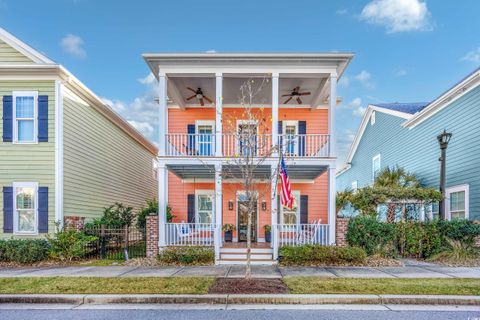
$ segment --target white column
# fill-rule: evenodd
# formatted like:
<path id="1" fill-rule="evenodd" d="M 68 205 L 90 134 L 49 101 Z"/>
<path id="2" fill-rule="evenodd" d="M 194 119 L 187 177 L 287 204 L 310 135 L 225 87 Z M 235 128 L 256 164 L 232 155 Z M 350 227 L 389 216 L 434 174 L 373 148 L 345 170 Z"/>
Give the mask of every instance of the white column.
<path id="1" fill-rule="evenodd" d="M 165 73 L 159 72 L 159 121 L 159 156 L 165 156 L 166 152 L 166 136 L 168 129 L 168 118 L 167 95 L 167 82 L 168 80 Z"/>
<path id="2" fill-rule="evenodd" d="M 329 194 L 328 201 L 329 199 L 328 206 L 328 213 L 329 235 L 329 244 L 335 244 L 336 226 L 336 171 L 335 167 L 329 166 L 328 175 L 328 186 Z"/>
<path id="3" fill-rule="evenodd" d="M 215 216 L 214 220 L 215 226 L 214 243 L 215 241 L 215 253 L 216 261 L 218 261 L 220 257 L 220 250 L 222 239 L 221 233 L 222 219 L 222 164 L 215 164 L 215 208 L 214 212 Z"/>
<path id="4" fill-rule="evenodd" d="M 222 145 L 223 144 L 222 137 L 222 119 L 223 89 L 223 78 L 222 73 L 216 73 L 216 105 L 215 138 L 215 155 L 218 157 L 222 156 Z"/>
<path id="5" fill-rule="evenodd" d="M 337 86 L 337 74 L 333 72 L 330 76 L 330 88 L 329 111 L 329 121 L 328 126 L 329 124 L 330 142 L 330 157 L 336 157 L 336 141 L 335 118 L 335 112 L 337 101 L 337 92 L 336 88 Z"/>
<path id="6" fill-rule="evenodd" d="M 166 233 L 167 213 L 166 208 L 168 201 L 168 172 L 166 167 L 164 163 L 159 163 L 158 168 L 158 206 L 159 210 L 158 215 L 159 247 L 163 247 L 166 246 Z"/>
<path id="7" fill-rule="evenodd" d="M 64 170 L 63 168 L 64 158 L 63 143 L 64 145 L 63 115 L 63 85 L 60 80 L 56 80 L 55 85 L 55 222 L 60 223 L 60 227 L 64 225 L 63 203 L 64 178 L 63 177 Z"/>
<path id="8" fill-rule="evenodd" d="M 271 212 L 272 240 L 273 256 L 274 260 L 278 259 L 278 230 L 275 226 L 277 225 L 278 217 L 277 196 L 277 192 L 276 165 L 271 164 L 271 178 L 272 176 L 271 185 Z"/>
<path id="9" fill-rule="evenodd" d="M 278 146 L 278 124 L 279 118 L 278 120 L 279 106 L 279 74 L 277 73 L 272 73 L 272 145 L 274 146 Z"/>

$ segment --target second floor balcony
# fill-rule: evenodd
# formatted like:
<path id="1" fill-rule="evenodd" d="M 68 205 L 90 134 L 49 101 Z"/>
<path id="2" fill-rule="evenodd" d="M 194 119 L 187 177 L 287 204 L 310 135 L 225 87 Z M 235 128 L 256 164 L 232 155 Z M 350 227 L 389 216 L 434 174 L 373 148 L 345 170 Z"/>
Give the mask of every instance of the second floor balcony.
<path id="1" fill-rule="evenodd" d="M 232 133 L 226 133 L 221 135 L 222 141 L 222 147 L 221 154 L 216 154 L 216 135 L 212 133 L 170 133 L 166 135 L 166 156 L 171 157 L 235 157 L 248 155 L 256 157 L 269 157 L 277 156 L 280 150 L 285 156 L 301 158 L 326 158 L 331 157 L 330 142 L 330 135 L 326 134 L 284 134 L 278 135 L 278 141 L 273 141 L 271 134 L 244 135 Z"/>

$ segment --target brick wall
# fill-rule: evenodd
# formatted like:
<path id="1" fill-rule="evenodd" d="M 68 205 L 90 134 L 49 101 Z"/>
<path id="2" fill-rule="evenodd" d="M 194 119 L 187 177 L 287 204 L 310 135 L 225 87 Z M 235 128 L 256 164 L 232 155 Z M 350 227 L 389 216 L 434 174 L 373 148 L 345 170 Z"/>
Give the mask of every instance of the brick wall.
<path id="1" fill-rule="evenodd" d="M 83 230 L 85 223 L 85 217 L 73 216 L 65 216 L 64 219 L 64 223 L 65 229 L 73 229 L 77 231 Z"/>
<path id="2" fill-rule="evenodd" d="M 337 217 L 336 220 L 336 245 L 342 247 L 347 246 L 346 237 L 346 236 L 349 220 L 348 218 L 341 218 Z"/>
<path id="3" fill-rule="evenodd" d="M 158 254 L 158 241 L 159 237 L 158 230 L 158 216 L 147 216 L 146 219 L 146 257 L 149 258 L 155 258 Z"/>

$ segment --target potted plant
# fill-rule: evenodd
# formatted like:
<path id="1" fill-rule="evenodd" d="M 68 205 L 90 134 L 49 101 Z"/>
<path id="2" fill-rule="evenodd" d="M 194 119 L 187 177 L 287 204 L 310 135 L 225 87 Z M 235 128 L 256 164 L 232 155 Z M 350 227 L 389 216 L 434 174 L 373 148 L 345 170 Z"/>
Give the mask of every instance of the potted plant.
<path id="1" fill-rule="evenodd" d="M 270 225 L 266 225 L 264 226 L 265 236 L 265 241 L 269 243 L 271 242 L 271 227 Z"/>
<path id="2" fill-rule="evenodd" d="M 224 233 L 224 238 L 225 242 L 232 242 L 233 236 L 233 231 L 237 230 L 236 229 L 235 225 L 231 224 L 225 224 L 224 226 L 223 224 L 222 230 Z"/>

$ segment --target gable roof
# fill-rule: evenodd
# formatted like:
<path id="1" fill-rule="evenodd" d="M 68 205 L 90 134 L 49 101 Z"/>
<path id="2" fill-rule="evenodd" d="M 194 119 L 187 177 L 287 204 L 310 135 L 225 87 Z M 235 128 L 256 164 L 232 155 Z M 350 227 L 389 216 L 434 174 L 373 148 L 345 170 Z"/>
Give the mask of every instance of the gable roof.
<path id="1" fill-rule="evenodd" d="M 156 156 L 158 153 L 158 148 L 146 138 L 134 127 L 101 99 L 92 91 L 65 68 L 51 60 L 47 57 L 26 44 L 5 30 L 0 27 L 0 39 L 16 50 L 23 54 L 36 63 L 34 64 L 14 64 L 0 65 L 0 73 L 11 74 L 34 74 L 52 76 L 52 74 L 62 80 L 65 86 L 72 90 L 80 97 L 90 103 L 93 108 L 108 119 L 141 145 L 152 154 Z"/>
<path id="2" fill-rule="evenodd" d="M 366 110 L 359 128 L 350 147 L 344 166 L 337 174 L 337 177 L 349 169 L 349 168 L 367 125 L 373 111 L 377 111 L 406 119 L 402 126 L 408 128 L 414 127 L 445 107 L 471 90 L 477 87 L 480 83 L 480 67 L 479 67 L 431 102 L 401 103 L 388 103 L 370 104 Z"/>

